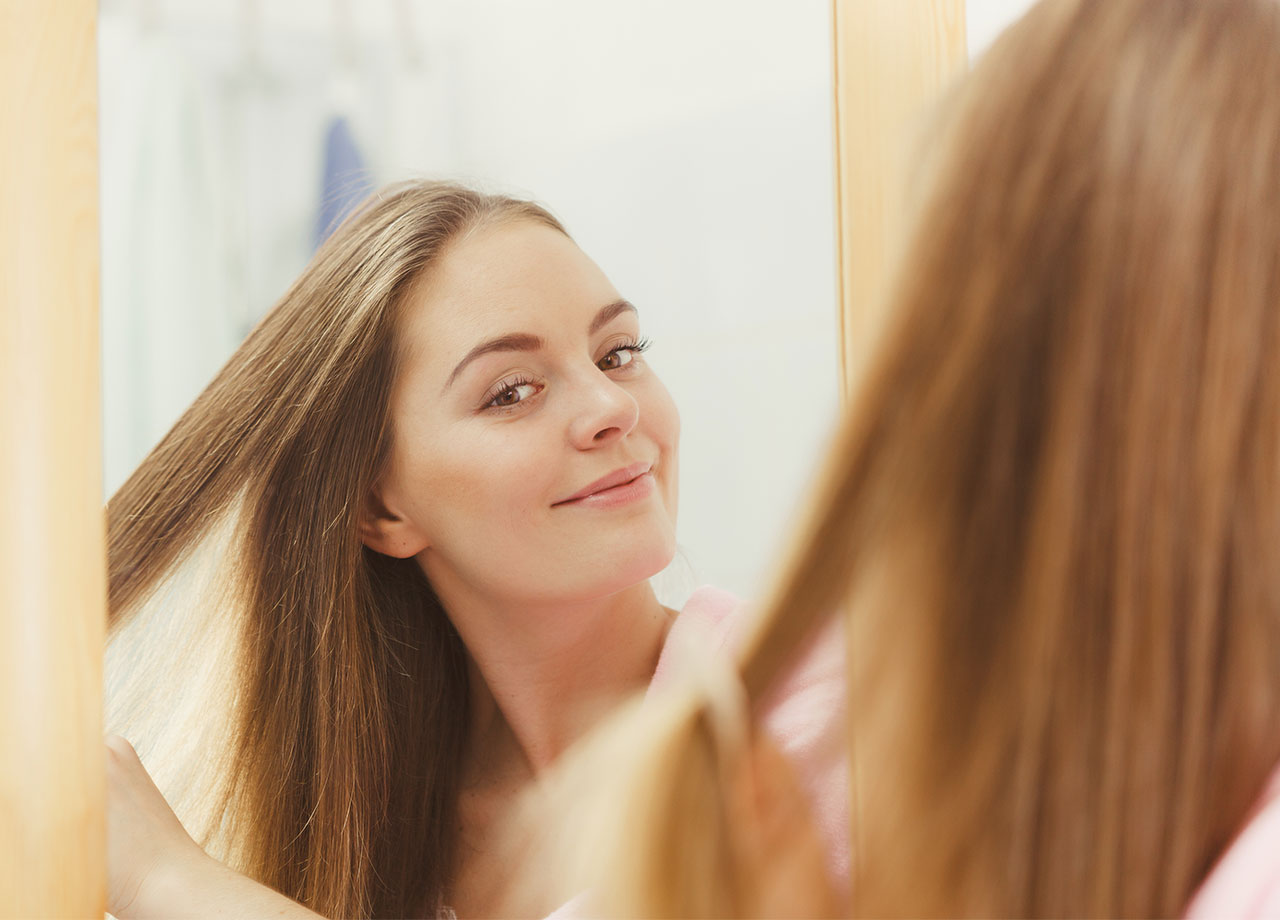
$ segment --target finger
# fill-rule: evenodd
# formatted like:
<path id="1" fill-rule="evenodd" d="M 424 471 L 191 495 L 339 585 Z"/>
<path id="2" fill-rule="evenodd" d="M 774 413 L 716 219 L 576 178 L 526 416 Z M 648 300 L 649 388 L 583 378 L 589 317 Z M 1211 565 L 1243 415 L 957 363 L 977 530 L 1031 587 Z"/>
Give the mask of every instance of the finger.
<path id="1" fill-rule="evenodd" d="M 119 734 L 108 734 L 103 738 L 108 754 L 125 761 L 136 761 L 140 762 L 136 750 L 128 740 Z"/>

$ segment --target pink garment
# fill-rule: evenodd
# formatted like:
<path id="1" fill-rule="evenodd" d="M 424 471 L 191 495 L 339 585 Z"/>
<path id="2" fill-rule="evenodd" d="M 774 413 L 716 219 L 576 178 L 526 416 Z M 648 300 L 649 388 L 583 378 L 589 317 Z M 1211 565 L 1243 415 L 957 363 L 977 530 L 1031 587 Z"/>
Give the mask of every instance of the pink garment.
<path id="1" fill-rule="evenodd" d="M 843 636 L 836 623 L 822 632 L 803 653 L 796 665 L 767 700 L 763 716 L 764 727 L 796 771 L 826 849 L 828 872 L 838 891 L 848 892 L 850 876 L 850 782 L 845 736 L 845 696 Z M 671 627 L 650 686 L 650 692 L 668 683 L 679 668 L 688 667 L 687 650 L 692 647 L 717 658 L 731 656 L 743 637 L 748 622 L 743 602 L 731 594 L 706 585 L 694 591 Z"/>
<path id="2" fill-rule="evenodd" d="M 796 771 L 826 849 L 827 868 L 836 890 L 848 894 L 850 874 L 850 780 L 843 732 L 845 723 L 844 660 L 842 637 L 837 624 L 817 637 L 767 702 L 763 725 Z M 731 594 L 705 585 L 691 595 L 670 629 L 649 688 L 650 693 L 679 678 L 680 672 L 701 660 L 728 659 L 743 637 L 747 622 L 744 603 Z M 546 920 L 574 920 L 589 915 L 589 892 L 583 892 L 549 914 Z"/>
<path id="3" fill-rule="evenodd" d="M 1280 768 L 1276 769 L 1247 824 L 1218 862 L 1201 886 L 1187 909 L 1186 916 L 1190 920 L 1209 920 L 1213 918 L 1280 918 Z"/>
<path id="4" fill-rule="evenodd" d="M 814 817 L 827 846 L 828 870 L 840 889 L 847 892 L 850 877 L 849 778 L 843 731 L 845 709 L 843 644 L 839 630 L 834 625 L 819 636 L 769 701 L 764 720 L 768 731 L 796 769 L 813 808 Z M 1278 765 L 1247 824 L 1205 880 L 1185 911 L 1187 920 L 1280 918 L 1280 769 Z M 650 687 L 651 692 L 674 679 L 681 668 L 690 666 L 680 650 L 695 647 L 712 656 L 730 656 L 742 638 L 746 620 L 743 603 L 732 595 L 709 586 L 694 591 L 670 630 Z M 552 914 L 550 918 L 577 917 L 585 903 L 586 892 Z"/>

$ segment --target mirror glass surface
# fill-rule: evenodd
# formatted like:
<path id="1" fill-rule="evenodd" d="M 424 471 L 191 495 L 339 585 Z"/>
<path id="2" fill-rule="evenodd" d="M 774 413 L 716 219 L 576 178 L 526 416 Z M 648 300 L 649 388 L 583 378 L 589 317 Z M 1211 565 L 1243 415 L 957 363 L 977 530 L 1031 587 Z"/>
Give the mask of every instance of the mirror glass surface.
<path id="1" fill-rule="evenodd" d="M 763 591 L 838 406 L 830 6 L 827 0 L 652 0 L 640 4 L 591 0 L 102 0 L 99 27 L 103 263 L 104 489 L 111 495 L 306 264 L 334 207 L 380 184 L 411 176 L 450 178 L 537 199 L 559 216 L 581 246 L 640 310 L 652 362 L 682 411 L 679 557 L 658 584 L 666 602 L 677 605 L 696 584 L 711 583 L 749 598 Z M 979 48 L 1028 3 L 970 3 L 970 44 Z"/>

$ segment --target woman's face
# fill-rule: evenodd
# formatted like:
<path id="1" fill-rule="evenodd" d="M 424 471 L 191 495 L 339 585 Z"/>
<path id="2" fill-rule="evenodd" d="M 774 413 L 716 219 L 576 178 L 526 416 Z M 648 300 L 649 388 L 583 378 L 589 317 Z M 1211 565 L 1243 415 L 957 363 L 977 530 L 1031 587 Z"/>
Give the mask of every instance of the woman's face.
<path id="1" fill-rule="evenodd" d="M 639 318 L 601 271 L 568 237 L 542 224 L 520 220 L 487 225 L 453 243 L 411 292 L 401 330 L 402 369 L 393 394 L 394 454 L 379 488 L 381 546 L 366 533 L 366 543 L 395 556 L 416 555 L 437 590 L 446 597 L 459 591 L 497 601 L 572 602 L 606 596 L 640 582 L 664 568 L 674 556 L 679 419 L 671 397 L 643 358 Z"/>

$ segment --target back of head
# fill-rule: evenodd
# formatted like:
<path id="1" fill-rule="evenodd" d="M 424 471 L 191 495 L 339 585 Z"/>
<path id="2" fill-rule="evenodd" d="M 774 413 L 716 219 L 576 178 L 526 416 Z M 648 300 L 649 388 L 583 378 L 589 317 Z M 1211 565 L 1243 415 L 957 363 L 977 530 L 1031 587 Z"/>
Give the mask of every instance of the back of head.
<path id="1" fill-rule="evenodd" d="M 330 916 L 413 915 L 437 898 L 452 866 L 453 799 L 468 698 L 462 646 L 414 560 L 384 557 L 362 546 L 359 525 L 393 442 L 389 405 L 399 362 L 396 331 L 408 294 L 452 242 L 486 222 L 529 219 L 563 230 L 550 214 L 533 204 L 443 183 L 414 181 L 380 190 L 330 237 L 300 277 L 109 503 L 108 727 L 129 734 L 198 842 L 243 871 Z"/>
<path id="2" fill-rule="evenodd" d="M 851 615 L 851 714 L 856 764 L 856 906 L 869 915 L 1165 915 L 1179 913 L 1247 813 L 1280 752 L 1280 494 L 1280 82 L 1280 8 L 1270 0 L 1044 0 L 998 41 L 940 112 L 926 187 L 894 292 L 891 327 L 830 460 L 810 522 L 744 670 L 753 695 L 768 684 L 810 623 L 844 604 Z"/>
<path id="3" fill-rule="evenodd" d="M 849 616 L 855 912 L 872 916 L 1177 915 L 1245 818 L 1280 752 L 1280 451 L 1280 28 L 1280 6 L 1270 0 L 1043 0 L 997 42 L 939 109 L 880 349 L 835 441 L 794 547 L 741 664 L 749 697 L 762 701 L 815 627 L 840 611 Z M 625 890 L 618 912 L 676 914 L 696 904 L 728 905 L 748 915 L 760 881 L 732 868 L 733 843 L 700 825 L 731 810 L 715 780 L 725 769 L 698 765 L 717 750 L 704 705 L 683 708 L 647 750 L 691 764 L 664 785 L 656 767 L 636 782 L 644 806 L 598 891 Z M 715 876 L 670 875 L 670 847 L 691 865 L 720 865 Z"/>

